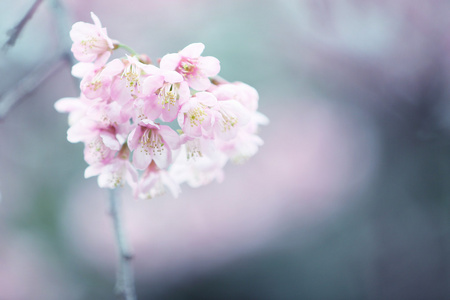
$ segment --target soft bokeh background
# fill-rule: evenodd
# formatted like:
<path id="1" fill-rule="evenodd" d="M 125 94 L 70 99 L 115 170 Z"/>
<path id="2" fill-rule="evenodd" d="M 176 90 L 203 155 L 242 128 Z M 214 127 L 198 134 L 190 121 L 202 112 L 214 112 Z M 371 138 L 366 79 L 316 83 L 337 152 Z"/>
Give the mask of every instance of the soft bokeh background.
<path id="1" fill-rule="evenodd" d="M 450 299 L 450 4 L 444 0 L 291 0 L 227 1 L 183 0 L 90 1 L 60 0 L 65 9 L 55 13 L 55 1 L 44 0 L 14 46 L 0 54 L 0 94 L 4 95 L 32 71 L 52 74 L 11 110 L 0 123 L 0 300 L 113 299 L 116 261 L 111 221 L 107 213 L 107 192 L 98 188 L 95 179 L 85 180 L 82 145 L 66 142 L 67 116 L 58 114 L 52 106 L 58 98 L 79 95 L 67 63 L 61 62 L 54 68 L 54 62 L 66 44 L 71 23 L 79 20 L 90 22 L 89 11 L 97 14 L 111 37 L 131 46 L 155 60 L 167 53 L 177 51 L 194 41 L 206 44 L 205 55 L 215 55 L 221 62 L 221 76 L 231 81 L 243 81 L 255 87 L 260 93 L 260 111 L 270 118 L 271 124 L 260 131 L 265 144 L 257 155 L 244 164 L 227 166 L 225 181 L 197 189 L 185 186 L 178 200 L 168 195 L 148 201 L 134 201 L 126 189 L 122 194 L 126 230 L 135 254 L 134 264 L 138 299 Z M 34 0 L 1 1 L 0 22 L 0 44 L 6 43 L 8 30 L 16 25 Z"/>

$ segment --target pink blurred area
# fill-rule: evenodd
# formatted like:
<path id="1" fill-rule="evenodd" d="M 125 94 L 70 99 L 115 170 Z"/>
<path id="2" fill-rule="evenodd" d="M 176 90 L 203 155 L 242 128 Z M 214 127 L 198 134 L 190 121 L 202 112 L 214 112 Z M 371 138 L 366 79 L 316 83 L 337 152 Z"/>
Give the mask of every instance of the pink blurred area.
<path id="1" fill-rule="evenodd" d="M 139 280 L 164 284 L 216 268 L 245 255 L 265 248 L 281 233 L 290 227 L 301 223 L 306 229 L 322 225 L 352 203 L 349 196 L 362 191 L 374 172 L 378 155 L 377 150 L 377 140 L 370 123 L 334 106 L 305 101 L 288 107 L 266 106 L 272 124 L 260 129 L 265 144 L 257 155 L 243 165 L 231 165 L 227 167 L 224 181 L 196 189 L 184 186 L 181 195 L 176 199 L 169 195 L 146 201 L 132 200 L 130 190 L 124 190 L 121 194 L 125 211 L 125 224 L 136 257 L 135 264 Z M 62 219 L 72 248 L 90 265 L 95 265 L 106 272 L 112 272 L 114 265 L 113 239 L 111 222 L 106 215 L 106 191 L 100 190 L 92 180 L 72 188 Z"/>

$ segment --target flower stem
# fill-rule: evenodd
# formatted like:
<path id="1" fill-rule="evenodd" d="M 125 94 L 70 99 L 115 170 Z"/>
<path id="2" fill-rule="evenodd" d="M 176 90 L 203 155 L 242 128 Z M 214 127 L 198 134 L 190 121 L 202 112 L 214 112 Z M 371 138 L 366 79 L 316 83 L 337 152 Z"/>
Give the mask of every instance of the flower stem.
<path id="1" fill-rule="evenodd" d="M 120 210 L 120 201 L 117 197 L 116 190 L 111 189 L 109 197 L 110 203 L 110 212 L 113 222 L 115 236 L 118 252 L 118 262 L 116 284 L 116 292 L 118 299 L 132 300 L 136 300 L 133 274 L 131 262 L 132 256 L 127 243 L 121 221 Z"/>
<path id="2" fill-rule="evenodd" d="M 115 44 L 114 47 L 115 45 L 114 49 L 122 48 L 123 49 L 127 51 L 131 54 L 135 56 L 139 55 L 136 53 L 138 52 L 136 52 L 130 47 L 124 44 Z"/>

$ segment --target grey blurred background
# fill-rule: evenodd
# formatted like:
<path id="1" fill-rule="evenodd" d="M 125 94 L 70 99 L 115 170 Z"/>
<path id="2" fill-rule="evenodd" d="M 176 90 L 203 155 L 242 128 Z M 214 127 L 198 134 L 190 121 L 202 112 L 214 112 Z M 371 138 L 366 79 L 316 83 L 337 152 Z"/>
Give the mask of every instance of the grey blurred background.
<path id="1" fill-rule="evenodd" d="M 76 21 L 91 22 L 89 14 L 92 10 L 107 28 L 109 36 L 156 60 L 193 42 L 203 42 L 206 46 L 205 54 L 217 57 L 221 62 L 221 76 L 230 81 L 243 81 L 255 87 L 260 93 L 260 111 L 269 117 L 271 124 L 260 129 L 265 143 L 259 153 L 243 165 L 227 165 L 224 182 L 194 189 L 184 186 L 178 200 L 168 195 L 147 201 L 135 201 L 127 188 L 122 193 L 125 227 L 135 254 L 134 266 L 138 299 L 450 299 L 450 32 L 450 2 L 442 0 L 421 1 L 417 0 L 317 0 L 207 1 L 203 0 L 131 1 L 44 0 L 14 45 L 0 54 L 0 101 L 29 73 L 42 80 L 35 89 L 14 106 L 0 122 L 0 300 L 43 299 L 113 299 L 116 261 L 111 221 L 107 213 L 107 191 L 98 188 L 95 179 L 84 180 L 83 145 L 66 142 L 67 116 L 56 113 L 52 104 L 61 97 L 78 97 L 79 89 L 70 74 L 70 63 L 58 59 L 67 48 L 69 26 Z M 35 1 L 29 0 L 1 1 L 0 22 L 0 45 L 8 40 L 7 32 L 16 25 Z M 7 106 L 0 102 L 0 110 Z"/>

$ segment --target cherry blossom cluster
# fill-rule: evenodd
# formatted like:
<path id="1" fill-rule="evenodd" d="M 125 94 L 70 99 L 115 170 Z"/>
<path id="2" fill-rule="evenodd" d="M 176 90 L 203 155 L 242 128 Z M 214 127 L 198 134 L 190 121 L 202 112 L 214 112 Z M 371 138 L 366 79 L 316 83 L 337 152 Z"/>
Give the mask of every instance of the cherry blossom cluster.
<path id="1" fill-rule="evenodd" d="M 166 54 L 159 61 L 159 66 L 154 65 L 146 55 L 138 55 L 128 47 L 108 37 L 97 16 L 91 13 L 94 24 L 76 22 L 69 33 L 73 43 L 71 51 L 79 62 L 72 69 L 72 75 L 81 79 L 81 95 L 77 98 L 64 98 L 57 101 L 54 107 L 60 112 L 69 113 L 68 142 L 84 142 L 84 159 L 89 165 L 85 171 L 85 177 L 98 176 L 99 187 L 112 189 L 127 184 L 132 187 L 135 198 L 152 198 L 169 190 L 176 198 L 180 191 L 180 184 L 185 182 L 191 186 L 197 187 L 223 178 L 223 168 L 228 161 L 242 162 L 255 154 L 263 142 L 257 134 L 259 125 L 268 124 L 268 119 L 258 111 L 258 94 L 255 89 L 241 82 L 229 82 L 219 77 L 220 63 L 217 58 L 210 56 L 201 56 L 205 46 L 201 43 L 192 43 L 177 53 Z M 112 52 L 120 48 L 127 49 L 130 55 L 110 60 Z"/>

